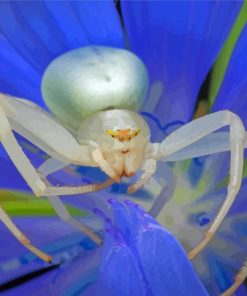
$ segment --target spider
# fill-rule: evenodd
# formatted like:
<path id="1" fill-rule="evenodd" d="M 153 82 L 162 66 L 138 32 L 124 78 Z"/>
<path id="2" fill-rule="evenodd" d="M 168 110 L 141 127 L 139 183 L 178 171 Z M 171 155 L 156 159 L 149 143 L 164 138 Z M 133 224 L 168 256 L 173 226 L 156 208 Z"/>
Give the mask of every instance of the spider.
<path id="1" fill-rule="evenodd" d="M 102 243 L 101 239 L 87 226 L 71 217 L 58 196 L 63 195 L 70 195 L 101 190 L 115 182 L 120 182 L 123 176 L 129 177 L 134 175 L 137 170 L 144 171 L 139 180 L 128 188 L 128 193 L 132 193 L 141 188 L 151 177 L 155 173 L 157 161 L 173 161 L 202 156 L 229 150 L 231 151 L 231 158 L 230 179 L 226 198 L 218 214 L 206 233 L 204 238 L 189 254 L 190 259 L 194 258 L 211 240 L 231 206 L 240 188 L 242 175 L 244 156 L 244 149 L 247 145 L 246 134 L 242 121 L 237 115 L 227 110 L 219 111 L 194 120 L 176 130 L 168 136 L 160 143 L 150 143 L 150 131 L 148 125 L 138 112 L 147 92 L 149 83 L 147 71 L 141 60 L 132 53 L 126 50 L 100 46 L 90 46 L 70 51 L 53 60 L 44 73 L 42 81 L 42 92 L 44 100 L 52 113 L 48 113 L 32 102 L 0 93 L 0 139 L 2 144 L 15 166 L 37 197 L 48 197 L 58 215 L 64 220 L 69 222 L 87 235 L 98 244 Z M 48 181 L 46 176 L 65 167 L 69 164 L 84 166 L 98 167 L 110 177 L 102 184 L 94 184 L 72 187 L 54 187 Z M 43 150 L 51 157 L 42 164 L 39 168 L 35 169 L 17 142 L 13 131 L 18 133 Z M 32 245 L 29 240 L 16 226 L 4 210 L 0 207 L 0 219 L 18 240 L 27 248 L 39 257 L 46 261 L 51 261 L 51 257 Z M 243 281 L 247 274 L 246 262 L 234 284 L 225 295 L 230 295 Z M 229 132 L 216 132 L 224 126 L 230 126 Z"/>

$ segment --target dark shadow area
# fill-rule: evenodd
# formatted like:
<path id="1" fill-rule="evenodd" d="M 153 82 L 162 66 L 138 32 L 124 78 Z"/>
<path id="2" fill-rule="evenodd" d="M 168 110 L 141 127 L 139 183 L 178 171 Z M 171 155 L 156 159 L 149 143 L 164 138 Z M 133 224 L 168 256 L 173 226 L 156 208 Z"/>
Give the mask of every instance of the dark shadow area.
<path id="1" fill-rule="evenodd" d="M 53 265 L 34 271 L 16 278 L 5 283 L 0 285 L 0 292 L 1 292 L 14 288 L 27 282 L 44 274 L 49 272 L 54 269 L 59 268 L 60 264 L 55 264 L 57 265 Z"/>
<path id="2" fill-rule="evenodd" d="M 124 38 L 126 49 L 130 49 L 129 44 L 128 38 L 125 26 L 122 12 L 121 7 L 121 0 L 114 0 L 114 1 L 116 8 L 119 18 L 123 32 Z"/>

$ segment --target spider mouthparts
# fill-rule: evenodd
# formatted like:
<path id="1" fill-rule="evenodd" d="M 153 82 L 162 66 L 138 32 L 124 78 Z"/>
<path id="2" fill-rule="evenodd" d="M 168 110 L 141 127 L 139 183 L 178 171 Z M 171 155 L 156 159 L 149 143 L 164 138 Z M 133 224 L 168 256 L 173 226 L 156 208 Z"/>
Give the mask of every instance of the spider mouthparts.
<path id="1" fill-rule="evenodd" d="M 125 169 L 122 173 L 121 177 L 131 177 L 135 175 L 135 173 L 133 172 L 126 172 Z"/>
<path id="2" fill-rule="evenodd" d="M 129 149 L 124 149 L 120 151 L 122 152 L 120 153 L 125 154 L 129 152 Z"/>

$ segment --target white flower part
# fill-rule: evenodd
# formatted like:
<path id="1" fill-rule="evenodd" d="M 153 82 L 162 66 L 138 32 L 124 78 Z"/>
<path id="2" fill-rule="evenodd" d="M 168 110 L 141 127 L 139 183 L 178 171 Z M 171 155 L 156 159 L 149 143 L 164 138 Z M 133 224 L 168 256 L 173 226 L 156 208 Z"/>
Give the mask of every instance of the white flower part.
<path id="1" fill-rule="evenodd" d="M 137 56 L 130 52 L 123 49 L 99 46 L 89 46 L 70 51 L 56 58 L 48 67 L 43 75 L 42 84 L 42 95 L 48 107 L 53 113 L 66 127 L 77 128 L 84 118 L 99 111 L 114 109 L 126 109 L 136 111 L 142 106 L 148 89 L 148 75 L 144 64 Z"/>

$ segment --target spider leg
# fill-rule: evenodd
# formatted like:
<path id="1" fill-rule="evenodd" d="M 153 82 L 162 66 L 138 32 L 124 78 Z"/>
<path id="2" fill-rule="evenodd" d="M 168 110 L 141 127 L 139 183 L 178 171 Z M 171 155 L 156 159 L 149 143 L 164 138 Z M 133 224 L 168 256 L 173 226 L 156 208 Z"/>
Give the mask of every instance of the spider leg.
<path id="1" fill-rule="evenodd" d="M 93 241 L 98 245 L 102 245 L 102 239 L 96 234 L 95 234 L 93 230 L 85 224 L 72 217 L 71 216 L 66 208 L 58 196 L 53 196 L 52 198 L 48 197 L 47 198 L 60 218 L 62 220 L 70 224 L 77 229 L 86 235 Z"/>
<path id="2" fill-rule="evenodd" d="M 111 185 L 115 182 L 114 180 L 109 178 L 104 182 L 97 184 L 93 184 L 78 186 L 62 186 L 58 187 L 54 186 L 46 186 L 42 191 L 38 192 L 36 192 L 36 196 L 51 196 L 49 197 L 60 195 L 71 195 L 85 193 L 94 192 L 99 191 L 110 186 Z"/>
<path id="3" fill-rule="evenodd" d="M 225 126 L 230 125 L 230 144 L 231 156 L 230 179 L 226 198 L 218 214 L 206 233 L 204 238 L 189 254 L 190 259 L 194 258 L 208 243 L 212 238 L 218 228 L 229 210 L 240 188 L 242 176 L 244 155 L 244 146 L 246 133 L 241 119 L 235 114 L 229 111 L 224 110 L 199 118 L 180 128 L 171 134 L 160 144 L 154 144 L 154 146 L 149 147 L 150 151 L 150 154 L 156 156 L 156 159 L 164 158 L 194 143 L 213 132 Z"/>
<path id="4" fill-rule="evenodd" d="M 47 196 L 64 195 L 68 195 L 84 193 L 89 192 L 98 191 L 111 185 L 114 181 L 110 179 L 100 184 L 91 184 L 87 185 L 70 187 L 66 186 L 57 187 L 55 186 L 47 186 L 43 181 L 26 156 L 19 145 L 12 131 L 7 119 L 4 115 L 4 112 L 1 112 L 1 106 L 0 109 L 0 139 L 5 149 L 13 162 L 19 171 L 33 191 L 36 196 Z M 3 123 L 9 127 L 4 127 Z"/>
<path id="5" fill-rule="evenodd" d="M 236 275 L 235 280 L 233 285 L 222 294 L 220 295 L 223 296 L 229 296 L 233 295 L 233 294 L 244 282 L 244 281 L 247 277 L 247 260 L 246 260 L 243 266 L 240 270 L 238 274 Z"/>
<path id="6" fill-rule="evenodd" d="M 114 182 L 112 179 L 109 179 L 104 182 L 100 184 L 92 184 L 81 186 L 75 186 L 71 187 L 67 186 L 61 187 L 51 186 L 47 186 L 41 178 L 19 145 L 13 133 L 12 128 L 6 115 L 5 109 L 0 105 L 0 140 L 2 144 L 9 156 L 12 161 L 15 165 L 18 170 L 32 190 L 36 196 L 45 196 L 68 195 L 97 191 L 107 187 Z M 64 145 L 68 145 L 67 141 L 69 136 L 68 131 L 64 132 L 62 127 L 54 125 L 52 127 L 53 121 L 49 118 L 43 117 L 42 120 L 49 119 L 51 124 L 50 129 L 52 130 L 53 127 L 58 129 L 61 133 L 60 137 L 60 141 L 65 142 Z M 87 153 L 86 147 L 80 146 L 76 144 L 75 139 L 71 138 L 71 144 L 74 150 L 76 150 L 83 148 L 81 152 L 85 152 L 85 162 L 89 164 L 93 164 L 92 161 Z M 53 138 L 56 138 L 56 132 L 53 132 L 45 136 L 49 137 L 46 140 L 52 141 Z M 25 134 L 24 128 L 18 126 L 18 131 L 22 131 L 26 136 L 26 134 L 30 135 L 30 130 Z M 50 142 L 49 143 L 53 148 L 60 149 L 55 141 L 54 143 Z M 52 154 L 56 156 L 65 153 L 65 151 L 62 151 L 59 153 L 53 151 Z M 42 133 L 45 133 L 45 130 L 36 130 L 40 132 L 40 136 L 42 137 Z M 47 149 L 47 144 L 42 143 L 41 147 L 46 147 Z M 37 117 L 42 114 L 43 113 L 38 113 Z M 66 159 L 65 155 L 62 159 Z M 68 163 L 68 159 L 64 161 Z M 0 93 L 0 100 L 2 95 Z M 48 149 L 52 150 L 49 146 Z M 11 112 L 7 110 L 8 113 Z M 70 161 L 73 162 L 73 159 Z M 79 152 L 77 151 L 77 155 Z"/>
<path id="7" fill-rule="evenodd" d="M 229 132 L 217 132 L 210 134 L 201 139 L 194 143 L 166 157 L 164 157 L 164 161 L 179 161 L 181 160 L 195 158 L 209 155 L 222 152 L 230 151 L 231 147 L 230 146 Z M 247 133 L 245 133 L 245 142 L 244 147 L 247 148 Z"/>
<path id="8" fill-rule="evenodd" d="M 66 208 L 63 203 L 58 196 L 54 196 L 50 197 L 47 197 L 48 201 L 49 201 L 60 218 L 64 221 L 69 223 L 76 228 L 92 239 L 96 244 L 101 245 L 102 241 L 100 237 L 96 235 L 92 229 L 83 223 L 77 220 L 72 217 L 71 216 Z M 50 158 L 41 165 L 38 169 L 38 171 L 42 174 L 42 178 L 47 185 L 50 185 L 46 177 L 48 175 L 51 173 L 61 169 L 62 168 L 67 165 L 55 160 L 52 158 Z"/>
<path id="9" fill-rule="evenodd" d="M 130 194 L 135 192 L 144 186 L 149 180 L 155 172 L 156 170 L 156 160 L 152 159 L 146 159 L 143 164 L 141 168 L 141 169 L 145 170 L 144 171 L 142 175 L 138 181 L 132 185 L 128 187 L 128 193 Z"/>
<path id="10" fill-rule="evenodd" d="M 20 243 L 28 249 L 34 254 L 43 260 L 47 262 L 51 262 L 52 261 L 52 257 L 49 255 L 45 253 L 31 244 L 27 237 L 20 231 L 12 221 L 5 211 L 0 207 L 0 219 L 9 230 L 16 238 Z"/>

